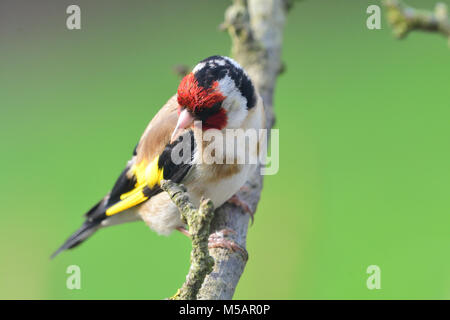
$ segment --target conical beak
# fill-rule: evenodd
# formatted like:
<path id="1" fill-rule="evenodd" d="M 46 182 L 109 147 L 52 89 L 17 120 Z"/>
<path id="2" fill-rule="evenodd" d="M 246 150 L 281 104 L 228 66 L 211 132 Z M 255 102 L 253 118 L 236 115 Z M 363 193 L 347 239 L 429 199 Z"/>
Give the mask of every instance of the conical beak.
<path id="1" fill-rule="evenodd" d="M 190 113 L 185 109 L 180 113 L 176 127 L 173 132 L 171 138 L 171 142 L 172 142 L 178 137 L 181 132 L 192 125 L 194 121 L 194 119 Z"/>

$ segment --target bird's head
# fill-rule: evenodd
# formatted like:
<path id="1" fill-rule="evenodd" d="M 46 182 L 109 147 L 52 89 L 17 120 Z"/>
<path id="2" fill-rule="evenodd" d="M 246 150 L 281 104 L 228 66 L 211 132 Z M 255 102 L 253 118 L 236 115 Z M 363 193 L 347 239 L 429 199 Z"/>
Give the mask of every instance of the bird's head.
<path id="1" fill-rule="evenodd" d="M 256 102 L 256 97 L 254 87 L 249 77 L 240 65 L 231 58 L 222 56 L 212 56 L 198 63 L 192 71 L 183 78 L 178 88 L 177 95 L 179 107 L 179 119 L 175 130 L 174 135 L 181 130 L 191 127 L 195 121 L 202 121 L 202 130 L 215 129 L 221 130 L 227 128 L 232 129 L 240 127 L 247 116 L 249 110 L 255 106 Z"/>

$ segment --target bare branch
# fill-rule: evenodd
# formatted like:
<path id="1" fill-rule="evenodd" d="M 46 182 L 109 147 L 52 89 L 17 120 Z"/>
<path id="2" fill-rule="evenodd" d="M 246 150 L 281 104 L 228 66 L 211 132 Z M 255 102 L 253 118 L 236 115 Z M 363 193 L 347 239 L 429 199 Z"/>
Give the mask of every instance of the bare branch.
<path id="1" fill-rule="evenodd" d="M 210 233 L 210 227 L 211 221 L 214 215 L 213 203 L 209 200 L 202 200 L 198 211 L 191 202 L 184 186 L 176 184 L 170 181 L 163 181 L 161 184 L 162 189 L 166 191 L 174 203 L 176 204 L 189 228 L 192 242 L 191 261 L 190 269 L 185 282 L 175 295 L 170 299 L 177 300 L 192 300 L 196 299 L 201 286 L 207 274 L 211 273 L 214 263 L 213 258 L 209 255 L 208 246 L 208 240 Z"/>
<path id="2" fill-rule="evenodd" d="M 385 0 L 384 5 L 387 11 L 387 18 L 393 29 L 395 36 L 399 38 L 403 38 L 410 32 L 414 30 L 418 30 L 441 33 L 443 35 L 448 38 L 450 44 L 450 21 L 448 16 L 447 7 L 444 3 L 437 3 L 435 7 L 434 11 L 421 10 L 410 7 L 399 0 Z"/>

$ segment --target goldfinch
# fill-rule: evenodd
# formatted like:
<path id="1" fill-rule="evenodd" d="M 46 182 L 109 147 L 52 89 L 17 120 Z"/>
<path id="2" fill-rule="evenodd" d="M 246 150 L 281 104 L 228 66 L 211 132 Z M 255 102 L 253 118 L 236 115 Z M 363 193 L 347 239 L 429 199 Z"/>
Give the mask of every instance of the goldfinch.
<path id="1" fill-rule="evenodd" d="M 259 130 L 264 128 L 265 122 L 263 103 L 250 78 L 240 65 L 231 58 L 222 56 L 213 56 L 200 61 L 192 71 L 183 78 L 175 95 L 164 105 L 148 125 L 134 151 L 131 159 L 117 180 L 111 191 L 85 214 L 86 222 L 51 256 L 54 257 L 62 251 L 77 246 L 100 228 L 131 221 L 144 220 L 148 226 L 159 234 L 168 235 L 175 229 L 185 231 L 180 212 L 160 186 L 161 179 L 170 180 L 185 185 L 194 205 L 198 206 L 202 197 L 211 199 L 216 208 L 234 196 L 247 180 L 258 164 L 237 161 L 235 149 L 244 150 L 246 154 L 262 152 L 262 148 L 251 149 L 247 144 L 234 146 L 223 150 L 210 152 L 211 146 L 215 139 L 205 139 L 204 134 L 212 132 L 222 134 L 224 146 L 236 138 L 226 136 L 227 129 Z M 217 156 L 224 161 L 207 161 L 217 160 Z"/>

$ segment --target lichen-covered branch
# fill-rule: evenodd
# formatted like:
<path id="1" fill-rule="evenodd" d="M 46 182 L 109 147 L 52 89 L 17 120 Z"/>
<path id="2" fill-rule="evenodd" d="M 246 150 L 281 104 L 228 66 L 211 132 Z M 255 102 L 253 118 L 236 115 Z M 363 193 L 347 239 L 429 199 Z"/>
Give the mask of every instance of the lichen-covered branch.
<path id="1" fill-rule="evenodd" d="M 408 6 L 399 0 L 384 0 L 384 4 L 387 14 L 387 19 L 391 26 L 396 37 L 403 38 L 410 32 L 414 30 L 420 30 L 440 33 L 447 38 L 450 45 L 450 22 L 448 14 L 447 7 L 444 3 L 437 3 L 435 7 L 434 11 L 430 11 L 412 8 L 413 7 Z"/>
<path id="2" fill-rule="evenodd" d="M 275 120 L 273 110 L 273 95 L 277 77 L 282 69 L 281 52 L 285 19 L 288 10 L 291 6 L 292 1 L 286 0 L 234 0 L 225 13 L 225 20 L 221 28 L 228 31 L 232 40 L 232 55 L 247 71 L 263 99 L 266 113 L 266 125 L 268 129 L 272 128 Z M 230 245 L 217 247 L 210 245 L 210 253 L 215 262 L 213 271 L 206 277 L 198 295 L 198 299 L 231 299 L 247 262 L 246 240 L 249 221 L 249 215 L 244 213 L 242 209 L 227 203 L 220 207 L 216 212 L 211 225 L 212 237 L 219 238 Z M 263 180 L 258 169 L 254 175 L 246 184 L 247 188 L 239 193 L 239 197 L 244 199 L 254 211 L 259 201 L 262 188 Z"/>
<path id="3" fill-rule="evenodd" d="M 190 202 L 189 197 L 184 186 L 176 184 L 170 181 L 163 181 L 161 184 L 162 189 L 166 191 L 172 200 L 177 206 L 182 214 L 183 220 L 187 223 L 191 237 L 192 242 L 191 261 L 190 269 L 185 282 L 175 295 L 170 299 L 179 300 L 192 300 L 197 299 L 197 295 L 205 278 L 212 270 L 214 263 L 213 258 L 209 255 L 208 246 L 208 240 L 210 233 L 210 229 L 211 221 L 214 215 L 214 208 L 211 200 L 202 200 L 198 209 Z"/>

